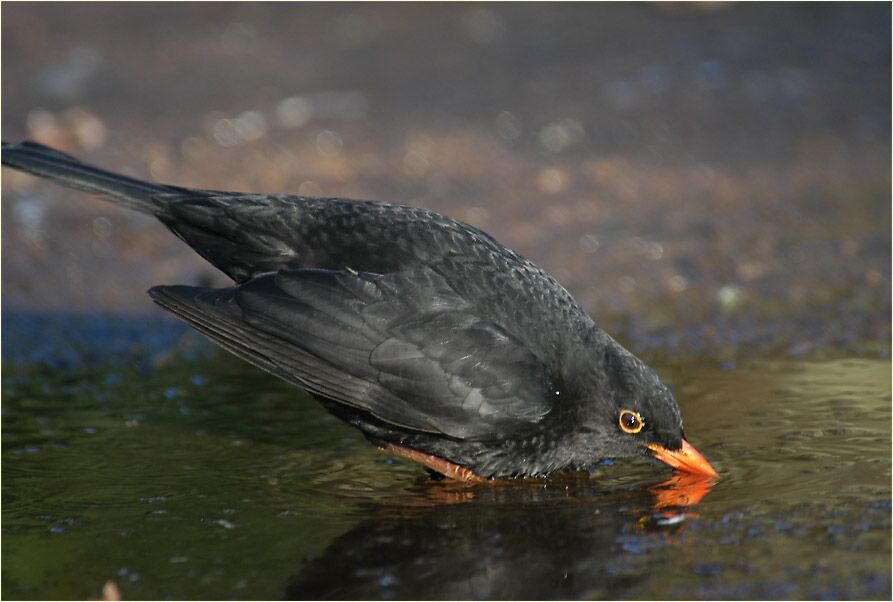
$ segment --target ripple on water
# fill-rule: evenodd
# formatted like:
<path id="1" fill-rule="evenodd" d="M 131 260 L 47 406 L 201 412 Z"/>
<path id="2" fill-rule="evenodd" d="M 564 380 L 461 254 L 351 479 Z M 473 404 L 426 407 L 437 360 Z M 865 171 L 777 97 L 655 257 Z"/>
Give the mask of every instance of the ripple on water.
<path id="1" fill-rule="evenodd" d="M 685 374 L 687 397 L 681 401 L 686 417 L 686 430 L 723 474 L 723 481 L 712 501 L 757 498 L 768 504 L 785 504 L 817 497 L 828 501 L 848 499 L 854 491 L 862 495 L 883 495 L 890 492 L 891 416 L 889 362 L 869 360 L 844 360 L 817 362 L 755 362 L 732 372 L 700 372 L 687 370 Z"/>
<path id="2" fill-rule="evenodd" d="M 227 578 L 283 582 L 293 573 L 312 575 L 321 595 L 339 586 L 336 577 L 351 573 L 358 598 L 382 591 L 379 576 L 388 575 L 387 590 L 422 596 L 441 581 L 417 582 L 405 568 L 420 560 L 432 576 L 447 577 L 443 567 L 464 565 L 482 587 L 496 587 L 495 573 L 478 574 L 466 552 L 486 553 L 511 588 L 534 577 L 511 567 L 536 565 L 548 575 L 568 573 L 566 597 L 665 597 L 675 593 L 776 591 L 771 584 L 787 578 L 793 595 L 831 590 L 809 589 L 812 572 L 829 555 L 836 564 L 824 568 L 841 583 L 852 576 L 850 566 L 859 566 L 865 583 L 876 583 L 878 559 L 889 552 L 890 446 L 889 362 L 791 362 L 743 364 L 731 371 L 669 366 L 660 371 L 678 393 L 685 413 L 687 437 L 717 466 L 723 478 L 711 488 L 687 490 L 701 501 L 681 515 L 671 507 L 683 498 L 664 483 L 671 472 L 650 461 L 602 463 L 591 475 L 472 488 L 430 480 L 419 466 L 379 451 L 295 390 L 224 357 L 158 364 L 151 373 L 129 372 L 40 373 L 41 387 L 31 379 L 10 378 L 4 365 L 4 451 L 3 458 L 4 544 L 20 545 L 30 533 L 44 536 L 52 550 L 78 550 L 66 563 L 107 575 L 126 565 L 149 598 L 171 586 L 182 592 L 200 582 L 200 592 L 219 592 Z M 58 553 L 39 546 L 27 557 L 30 567 Z M 304 566 L 298 561 L 283 575 L 284 559 L 317 558 Z M 615 591 L 602 589 L 614 581 L 627 584 Z M 32 575 L 12 565 L 9 574 Z M 678 555 L 682 541 L 690 554 Z"/>

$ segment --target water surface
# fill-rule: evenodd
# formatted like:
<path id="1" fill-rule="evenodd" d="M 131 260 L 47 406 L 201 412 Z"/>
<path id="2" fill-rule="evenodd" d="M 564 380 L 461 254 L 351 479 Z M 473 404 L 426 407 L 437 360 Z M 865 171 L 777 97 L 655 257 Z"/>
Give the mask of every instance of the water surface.
<path id="1" fill-rule="evenodd" d="M 721 369 L 704 359 L 682 359 L 656 366 L 682 403 L 688 437 L 723 475 L 718 483 L 688 488 L 664 484 L 674 473 L 649 460 L 604 463 L 589 474 L 509 485 L 466 487 L 430 479 L 417 465 L 381 453 L 297 390 L 222 353 L 193 346 L 193 337 L 151 328 L 158 341 L 130 354 L 75 350 L 64 367 L 14 354 L 6 337 L 3 373 L 3 587 L 6 597 L 83 599 L 96 594 L 107 579 L 116 580 L 125 598 L 836 598 L 890 598 L 891 368 L 889 360 L 846 358 L 822 361 L 778 359 L 751 360 Z"/>

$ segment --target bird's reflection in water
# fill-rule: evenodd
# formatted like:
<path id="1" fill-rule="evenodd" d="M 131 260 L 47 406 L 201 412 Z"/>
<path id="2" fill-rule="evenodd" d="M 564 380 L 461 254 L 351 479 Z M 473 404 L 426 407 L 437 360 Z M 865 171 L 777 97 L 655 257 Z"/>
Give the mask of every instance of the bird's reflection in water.
<path id="1" fill-rule="evenodd" d="M 669 479 L 649 489 L 655 496 L 655 508 L 659 509 L 675 507 L 680 507 L 684 508 L 698 504 L 716 483 L 716 479 L 698 474 L 677 472 Z"/>
<path id="2" fill-rule="evenodd" d="M 597 480 L 578 475 L 565 475 L 545 481 L 527 481 L 469 487 L 453 482 L 420 481 L 411 493 L 370 509 L 369 518 L 331 543 L 321 556 L 311 558 L 289 585 L 285 596 L 290 599 L 547 599 L 614 597 L 626 590 L 644 565 L 635 558 L 660 548 L 678 545 L 678 535 L 691 515 L 690 509 L 708 493 L 712 481 L 678 475 L 651 487 L 640 484 L 606 490 Z"/>

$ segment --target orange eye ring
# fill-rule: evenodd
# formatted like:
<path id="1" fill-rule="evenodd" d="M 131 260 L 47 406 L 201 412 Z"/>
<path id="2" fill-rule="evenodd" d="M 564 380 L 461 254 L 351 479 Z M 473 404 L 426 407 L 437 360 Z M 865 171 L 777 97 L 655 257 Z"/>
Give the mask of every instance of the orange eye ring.
<path id="1" fill-rule="evenodd" d="M 620 412 L 618 422 L 621 429 L 628 434 L 637 434 L 644 428 L 645 424 L 644 420 L 639 413 L 628 409 L 625 409 Z"/>

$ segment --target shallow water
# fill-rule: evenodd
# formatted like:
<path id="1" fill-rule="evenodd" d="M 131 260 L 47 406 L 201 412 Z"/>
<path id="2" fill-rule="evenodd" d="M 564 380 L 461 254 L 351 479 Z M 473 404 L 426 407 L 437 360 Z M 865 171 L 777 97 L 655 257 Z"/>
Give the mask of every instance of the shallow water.
<path id="1" fill-rule="evenodd" d="M 39 321 L 20 330 L 4 316 L 2 507 L 4 597 L 83 599 L 96 594 L 107 579 L 116 580 L 125 598 L 744 598 L 885 598 L 891 596 L 891 361 L 843 358 L 829 361 L 762 359 L 717 368 L 709 359 L 682 359 L 655 365 L 683 404 L 687 435 L 723 475 L 718 484 L 665 484 L 673 473 L 651 461 L 605 463 L 591 474 L 496 486 L 463 487 L 430 479 L 420 467 L 378 451 L 295 389 L 224 354 L 213 351 L 168 323 L 96 331 L 103 320 L 67 322 L 73 340 L 94 341 L 93 349 L 65 343 L 51 353 L 14 336 L 17 330 L 40 340 Z M 111 345 L 123 332 L 143 345 L 119 349 Z"/>

